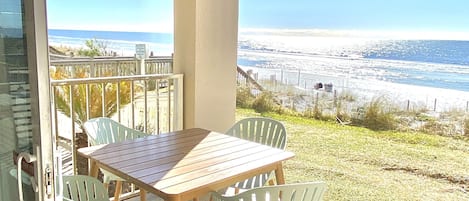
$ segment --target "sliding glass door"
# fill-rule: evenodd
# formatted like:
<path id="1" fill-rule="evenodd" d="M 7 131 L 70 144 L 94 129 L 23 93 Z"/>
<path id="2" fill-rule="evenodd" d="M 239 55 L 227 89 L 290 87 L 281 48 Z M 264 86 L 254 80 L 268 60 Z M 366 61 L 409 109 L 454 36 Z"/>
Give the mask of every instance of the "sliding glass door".
<path id="1" fill-rule="evenodd" d="M 30 201 L 54 200 L 54 175 L 54 169 L 52 153 L 52 142 L 50 120 L 49 84 L 48 69 L 48 55 L 45 7 L 45 0 L 0 0 L 0 140 L 0 200 L 5 201 L 23 200 Z M 20 173 L 18 174 L 16 162 L 18 158 L 25 158 Z M 22 187 L 23 195 L 18 193 Z M 21 182 L 17 183 L 18 175 Z"/>

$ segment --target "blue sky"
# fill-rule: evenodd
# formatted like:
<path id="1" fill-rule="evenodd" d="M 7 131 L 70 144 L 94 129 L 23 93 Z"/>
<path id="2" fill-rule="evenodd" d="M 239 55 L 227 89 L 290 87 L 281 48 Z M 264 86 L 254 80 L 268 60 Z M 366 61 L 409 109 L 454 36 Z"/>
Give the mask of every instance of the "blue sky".
<path id="1" fill-rule="evenodd" d="M 455 32 L 459 35 L 469 33 L 469 1 L 465 0 L 320 0 L 239 0 L 240 6 L 239 26 L 241 30 L 248 28 L 263 29 L 314 29 L 337 30 L 372 31 L 391 32 L 389 31 L 426 33 L 435 32 Z M 172 0 L 82 0 L 78 1 L 64 0 L 48 0 L 48 19 L 50 28 L 78 29 L 121 30 L 162 32 L 171 32 L 173 20 Z"/>
<path id="2" fill-rule="evenodd" d="M 47 0 L 48 24 L 49 28 L 64 29 L 108 30 L 117 31 L 135 31 L 168 32 L 172 32 L 173 14 L 172 0 Z"/>
<path id="3" fill-rule="evenodd" d="M 469 31 L 469 1 L 465 0 L 320 0 L 291 0 L 287 1 L 277 0 L 240 0 L 240 26 L 245 27 L 288 28 L 306 28 L 369 30 L 412 30 L 457 31 Z"/>

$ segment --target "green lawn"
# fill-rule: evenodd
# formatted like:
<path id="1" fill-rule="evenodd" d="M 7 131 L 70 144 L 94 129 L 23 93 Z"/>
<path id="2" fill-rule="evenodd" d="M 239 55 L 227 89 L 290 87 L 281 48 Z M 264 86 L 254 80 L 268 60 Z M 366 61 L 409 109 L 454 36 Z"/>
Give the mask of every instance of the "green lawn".
<path id="1" fill-rule="evenodd" d="M 340 125 L 334 122 L 326 122 L 296 117 L 273 114 L 264 114 L 264 116 L 282 121 L 286 127 L 288 133 L 287 150 L 294 152 L 296 156 L 284 164 L 286 183 L 321 180 L 327 182 L 328 190 L 325 196 L 325 200 L 337 201 L 344 200 L 360 201 L 365 200 L 432 200 L 453 201 L 469 200 L 469 194 L 465 191 L 469 189 L 469 142 L 466 140 L 419 133 L 391 132 L 378 132 L 363 128 Z M 251 110 L 237 109 L 237 119 L 261 115 Z"/>

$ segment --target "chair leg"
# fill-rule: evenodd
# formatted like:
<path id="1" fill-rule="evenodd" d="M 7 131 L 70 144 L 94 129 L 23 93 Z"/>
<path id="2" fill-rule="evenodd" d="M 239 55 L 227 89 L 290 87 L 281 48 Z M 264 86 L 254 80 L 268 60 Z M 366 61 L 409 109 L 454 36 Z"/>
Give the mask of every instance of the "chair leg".
<path id="1" fill-rule="evenodd" d="M 275 184 L 273 179 L 270 179 L 268 182 L 270 186 L 274 186 Z"/>
<path id="2" fill-rule="evenodd" d="M 146 191 L 141 188 L 140 189 L 140 200 L 142 201 L 146 201 Z"/>
<path id="3" fill-rule="evenodd" d="M 239 193 L 240 189 L 241 188 L 235 187 L 234 192 L 235 195 Z"/>
<path id="4" fill-rule="evenodd" d="M 122 181 L 116 181 L 116 185 L 114 197 L 114 201 L 119 201 L 119 199 L 122 189 Z"/>

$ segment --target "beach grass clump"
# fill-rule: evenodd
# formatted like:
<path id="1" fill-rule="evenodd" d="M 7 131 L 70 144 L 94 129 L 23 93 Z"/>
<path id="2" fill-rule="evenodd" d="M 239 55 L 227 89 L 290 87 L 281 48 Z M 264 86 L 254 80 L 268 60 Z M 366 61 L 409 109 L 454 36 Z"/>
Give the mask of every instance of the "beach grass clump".
<path id="1" fill-rule="evenodd" d="M 350 122 L 351 120 L 351 116 L 348 111 L 344 108 L 344 104 L 342 100 L 340 98 L 338 102 L 337 100 L 335 111 L 335 117 L 339 123 Z"/>
<path id="2" fill-rule="evenodd" d="M 465 115 L 465 111 L 463 109 L 455 107 L 453 107 L 441 112 L 441 114 L 440 115 L 442 119 L 452 119 L 456 120 L 461 118 L 461 117 Z"/>
<path id="3" fill-rule="evenodd" d="M 272 112 L 277 110 L 277 105 L 274 101 L 274 97 L 272 93 L 270 92 L 263 92 L 257 97 L 256 97 L 252 104 L 252 108 L 257 112 L 259 113 Z"/>
<path id="4" fill-rule="evenodd" d="M 465 117 L 463 124 L 464 124 L 463 127 L 464 131 L 464 135 L 469 137 L 469 117 Z"/>
<path id="5" fill-rule="evenodd" d="M 452 123 L 439 121 L 437 120 L 432 120 L 425 122 L 421 128 L 420 127 L 420 131 L 425 133 L 438 135 L 445 136 L 454 136 L 457 134 L 455 125 Z"/>
<path id="6" fill-rule="evenodd" d="M 322 119 L 323 114 L 322 113 L 322 108 L 317 100 L 316 105 L 315 103 L 313 109 L 312 113 L 312 117 L 315 119 L 319 119 L 318 120 Z"/>
<path id="7" fill-rule="evenodd" d="M 362 125 L 367 128 L 374 130 L 393 130 L 397 128 L 398 122 L 393 113 L 391 104 L 386 99 L 381 97 L 382 98 L 374 98 L 371 102 L 365 109 Z"/>
<path id="8" fill-rule="evenodd" d="M 303 117 L 310 118 L 318 120 L 323 120 L 324 118 L 324 116 L 321 109 L 319 108 L 321 107 L 317 105 L 319 104 L 315 104 L 314 107 L 310 108 L 307 108 L 302 114 Z"/>
<path id="9" fill-rule="evenodd" d="M 307 118 L 311 118 L 316 120 L 329 121 L 333 121 L 336 119 L 336 115 L 335 111 L 333 107 L 328 107 L 328 103 L 324 100 L 328 100 L 324 98 L 319 99 L 317 95 L 313 105 L 314 106 L 306 108 L 305 111 L 302 112 L 302 116 Z"/>
<path id="10" fill-rule="evenodd" d="M 237 107 L 244 108 L 251 108 L 253 103 L 255 99 L 255 96 L 251 93 L 251 89 L 248 87 L 237 87 L 236 102 Z"/>

